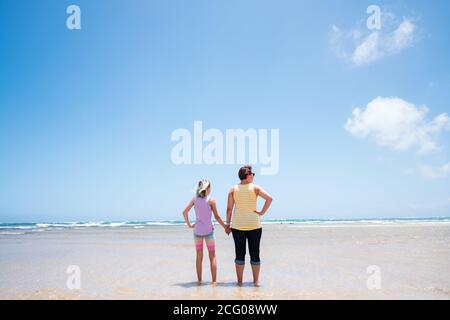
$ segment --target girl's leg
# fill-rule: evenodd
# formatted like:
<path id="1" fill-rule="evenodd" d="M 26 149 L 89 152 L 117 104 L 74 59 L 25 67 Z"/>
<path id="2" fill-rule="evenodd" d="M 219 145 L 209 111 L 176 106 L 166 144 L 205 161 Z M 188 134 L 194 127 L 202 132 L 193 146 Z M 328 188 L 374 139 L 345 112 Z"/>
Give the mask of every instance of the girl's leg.
<path id="1" fill-rule="evenodd" d="M 202 281 L 202 266 L 203 254 L 203 250 L 197 250 L 196 263 L 196 267 L 198 280 L 198 284 L 200 284 Z"/>
<path id="2" fill-rule="evenodd" d="M 203 237 L 195 235 L 194 235 L 196 251 L 196 267 L 198 282 L 198 284 L 200 284 L 202 280 L 202 270 L 203 250 Z"/>
<path id="3" fill-rule="evenodd" d="M 214 285 L 216 282 L 217 268 L 217 264 L 216 259 L 215 250 L 213 251 L 209 251 L 210 267 L 211 269 L 212 281 Z"/>
<path id="4" fill-rule="evenodd" d="M 210 233 L 205 239 L 206 245 L 208 249 L 209 254 L 210 264 L 212 279 L 213 284 L 217 283 L 216 282 L 217 266 L 215 251 L 215 240 L 213 234 L 214 233 Z"/>

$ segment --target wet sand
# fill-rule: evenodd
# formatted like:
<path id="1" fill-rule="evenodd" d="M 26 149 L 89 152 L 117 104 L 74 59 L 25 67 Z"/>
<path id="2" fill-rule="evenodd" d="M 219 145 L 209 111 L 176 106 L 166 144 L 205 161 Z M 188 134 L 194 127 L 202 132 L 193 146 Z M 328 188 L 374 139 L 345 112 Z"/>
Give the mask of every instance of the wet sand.
<path id="1" fill-rule="evenodd" d="M 218 284 L 214 288 L 210 283 L 209 261 L 205 250 L 203 269 L 204 285 L 196 286 L 195 251 L 191 229 L 181 226 L 158 226 L 138 229 L 126 227 L 114 228 L 90 228 L 55 230 L 25 234 L 0 235 L 0 299 L 450 299 L 450 224 L 442 222 L 419 223 L 397 223 L 385 225 L 381 223 L 337 224 L 264 224 L 261 246 L 261 287 L 253 287 L 248 254 L 243 287 L 237 287 L 235 281 L 233 239 L 225 234 L 220 226 L 216 226 L 216 244 L 218 268 Z M 67 282 L 69 275 L 66 270 L 72 265 L 79 266 L 81 289 L 68 289 Z M 376 266 L 380 276 L 380 289 L 369 289 L 367 283 L 369 277 L 376 275 L 366 271 L 369 266 Z"/>

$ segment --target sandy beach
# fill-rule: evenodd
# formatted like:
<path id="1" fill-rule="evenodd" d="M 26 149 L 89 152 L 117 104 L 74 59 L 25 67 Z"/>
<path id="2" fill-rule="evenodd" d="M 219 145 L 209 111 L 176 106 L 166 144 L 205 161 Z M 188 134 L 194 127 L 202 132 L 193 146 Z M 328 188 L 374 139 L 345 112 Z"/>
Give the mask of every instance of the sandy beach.
<path id="1" fill-rule="evenodd" d="M 225 234 L 220 227 L 216 225 L 216 241 L 218 265 L 218 285 L 214 288 L 210 283 L 209 263 L 206 253 L 203 268 L 205 285 L 197 286 L 195 271 L 195 252 L 191 230 L 183 226 L 155 226 L 143 228 L 75 228 L 23 234 L 0 234 L 0 299 L 7 299 L 450 299 L 450 224 L 442 222 L 424 222 L 420 223 L 376 223 L 290 224 L 264 224 L 261 248 L 261 287 L 253 288 L 248 254 L 243 287 L 236 287 L 235 280 L 233 239 Z M 67 289 L 67 268 L 72 265 L 79 266 L 81 289 Z M 367 273 L 368 266 L 378 266 L 380 273 L 380 289 L 368 289 L 367 281 L 371 274 Z"/>

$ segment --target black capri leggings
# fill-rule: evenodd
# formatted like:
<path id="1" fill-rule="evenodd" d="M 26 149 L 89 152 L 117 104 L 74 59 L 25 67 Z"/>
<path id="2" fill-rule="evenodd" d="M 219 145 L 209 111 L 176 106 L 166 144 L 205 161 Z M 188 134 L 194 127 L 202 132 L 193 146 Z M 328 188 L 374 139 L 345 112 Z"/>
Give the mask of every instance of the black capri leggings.
<path id="1" fill-rule="evenodd" d="M 259 256 L 260 248 L 260 241 L 262 233 L 262 228 L 258 229 L 244 231 L 235 229 L 231 229 L 235 245 L 235 255 L 236 253 L 235 263 L 239 265 L 245 265 L 246 245 L 246 239 L 248 239 L 248 244 L 250 255 L 250 263 L 253 265 L 260 265 L 260 254 Z"/>

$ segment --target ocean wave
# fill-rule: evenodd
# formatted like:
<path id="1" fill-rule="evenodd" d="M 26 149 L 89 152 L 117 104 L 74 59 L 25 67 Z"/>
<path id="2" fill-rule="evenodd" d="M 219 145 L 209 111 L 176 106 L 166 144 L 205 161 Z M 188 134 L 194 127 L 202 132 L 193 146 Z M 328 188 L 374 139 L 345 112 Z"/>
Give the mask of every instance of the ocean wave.
<path id="1" fill-rule="evenodd" d="M 0 235 L 20 235 L 25 234 L 25 232 L 21 232 L 9 231 L 0 231 Z"/>
<path id="2" fill-rule="evenodd" d="M 137 229 L 157 227 L 158 226 L 182 226 L 186 223 L 181 220 L 154 220 L 152 221 L 98 221 L 76 222 L 50 222 L 28 223 L 0 223 L 0 232 L 11 234 L 14 232 L 23 234 L 22 233 L 53 230 L 76 229 L 77 230 L 89 228 L 124 228 L 128 227 Z M 450 223 L 450 217 L 434 217 L 432 218 L 388 218 L 366 219 L 274 219 L 262 220 L 262 225 L 281 224 L 285 224 L 305 226 L 320 226 L 343 225 L 355 226 L 362 225 L 396 225 L 411 224 Z"/>

